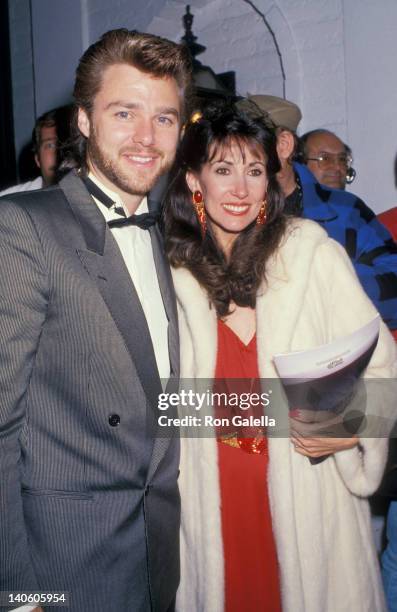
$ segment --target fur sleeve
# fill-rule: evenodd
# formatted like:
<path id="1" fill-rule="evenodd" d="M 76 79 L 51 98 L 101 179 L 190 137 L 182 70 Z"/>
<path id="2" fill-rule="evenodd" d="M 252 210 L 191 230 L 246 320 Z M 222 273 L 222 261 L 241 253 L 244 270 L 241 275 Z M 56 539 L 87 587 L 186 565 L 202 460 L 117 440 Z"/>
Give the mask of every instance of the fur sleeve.
<path id="1" fill-rule="evenodd" d="M 365 374 L 365 424 L 360 434 L 360 445 L 352 449 L 335 453 L 334 458 L 339 474 L 350 491 L 359 496 L 367 496 L 373 493 L 379 485 L 384 469 L 387 456 L 387 437 L 396 418 L 395 394 L 396 360 L 396 347 L 393 339 L 386 326 L 382 323 L 378 343 Z M 331 239 L 320 247 L 321 255 L 316 262 L 322 266 L 322 276 L 325 273 L 331 288 L 330 298 L 331 302 L 330 316 L 333 335 L 337 337 L 351 332 L 368 322 L 376 313 L 376 309 L 365 293 L 343 248 Z"/>

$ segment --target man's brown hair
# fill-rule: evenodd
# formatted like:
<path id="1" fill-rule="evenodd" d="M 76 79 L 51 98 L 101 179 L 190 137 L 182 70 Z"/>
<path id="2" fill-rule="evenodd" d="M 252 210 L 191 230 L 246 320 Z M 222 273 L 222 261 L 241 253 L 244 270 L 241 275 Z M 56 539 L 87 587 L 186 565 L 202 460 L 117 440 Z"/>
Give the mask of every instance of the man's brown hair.
<path id="1" fill-rule="evenodd" d="M 73 95 L 75 100 L 75 114 L 73 125 L 74 146 L 73 147 L 74 163 L 67 164 L 68 167 L 85 165 L 86 140 L 77 127 L 77 111 L 79 107 L 83 108 L 90 117 L 92 111 L 94 100 L 101 87 L 104 73 L 108 67 L 119 64 L 128 64 L 147 74 L 160 78 L 174 78 L 180 90 L 182 105 L 182 114 L 185 114 L 191 86 L 191 59 L 187 47 L 154 35 L 121 28 L 109 31 L 102 35 L 100 39 L 89 47 L 82 56 L 78 64 Z"/>
<path id="2" fill-rule="evenodd" d="M 186 47 L 151 34 L 123 29 L 115 29 L 106 33 L 95 43 L 88 48 L 81 58 L 76 73 L 74 96 L 77 105 L 83 108 L 89 114 L 92 109 L 94 99 L 101 87 L 103 74 L 107 67 L 117 64 L 128 64 L 145 73 L 161 78 L 174 78 L 180 89 L 182 98 L 190 84 L 191 72 L 191 63 L 189 53 Z"/>

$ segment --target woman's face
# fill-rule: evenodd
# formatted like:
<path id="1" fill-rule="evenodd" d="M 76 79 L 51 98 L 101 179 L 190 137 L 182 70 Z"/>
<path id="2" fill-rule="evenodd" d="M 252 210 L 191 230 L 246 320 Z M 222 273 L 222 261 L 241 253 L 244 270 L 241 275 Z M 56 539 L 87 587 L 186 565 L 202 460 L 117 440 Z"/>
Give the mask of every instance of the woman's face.
<path id="1" fill-rule="evenodd" d="M 210 150 L 209 161 L 205 163 L 198 174 L 188 172 L 186 178 L 189 187 L 192 193 L 196 190 L 201 191 L 207 216 L 207 223 L 210 223 L 216 238 L 221 247 L 225 252 L 229 252 L 232 245 L 238 234 L 256 219 L 265 197 L 268 182 L 266 170 L 266 158 L 260 147 L 250 147 L 244 143 L 231 142 L 230 146 L 218 146 L 214 156 Z"/>

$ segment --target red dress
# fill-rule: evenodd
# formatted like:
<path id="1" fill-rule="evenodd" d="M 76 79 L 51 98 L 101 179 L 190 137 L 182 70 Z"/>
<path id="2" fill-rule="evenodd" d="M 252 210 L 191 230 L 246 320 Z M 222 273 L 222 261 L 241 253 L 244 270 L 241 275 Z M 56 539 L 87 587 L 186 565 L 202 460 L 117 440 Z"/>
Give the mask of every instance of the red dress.
<path id="1" fill-rule="evenodd" d="M 273 535 L 266 480 L 268 458 L 266 438 L 264 454 L 252 454 L 218 440 L 218 453 L 220 480 L 222 529 L 225 570 L 225 612 L 281 612 L 278 565 Z M 259 379 L 257 360 L 256 336 L 254 336 L 248 345 L 244 344 L 234 332 L 220 320 L 218 326 L 218 350 L 216 372 L 216 379 L 248 378 Z"/>

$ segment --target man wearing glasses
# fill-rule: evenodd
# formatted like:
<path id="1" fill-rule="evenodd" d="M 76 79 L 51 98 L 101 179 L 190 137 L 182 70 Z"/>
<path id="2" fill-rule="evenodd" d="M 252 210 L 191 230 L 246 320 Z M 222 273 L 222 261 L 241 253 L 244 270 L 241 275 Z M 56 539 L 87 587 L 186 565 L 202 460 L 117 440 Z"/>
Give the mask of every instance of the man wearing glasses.
<path id="1" fill-rule="evenodd" d="M 307 166 L 316 178 L 318 182 L 333 189 L 345 189 L 346 185 L 352 183 L 357 173 L 352 166 L 353 161 L 350 147 L 344 143 L 331 131 L 324 129 L 317 129 L 306 133 L 300 139 L 300 158 Z"/>

